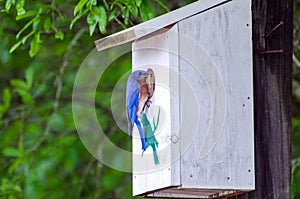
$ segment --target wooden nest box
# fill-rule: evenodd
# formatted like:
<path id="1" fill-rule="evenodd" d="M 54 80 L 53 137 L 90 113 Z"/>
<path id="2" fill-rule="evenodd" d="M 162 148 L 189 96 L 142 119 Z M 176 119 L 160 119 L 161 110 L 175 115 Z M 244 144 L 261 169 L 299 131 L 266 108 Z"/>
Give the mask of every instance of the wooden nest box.
<path id="1" fill-rule="evenodd" d="M 150 124 L 156 120 L 160 114 L 158 126 L 155 133 L 158 144 L 157 151 L 159 163 L 155 164 L 153 160 L 151 146 L 142 154 L 140 141 L 136 126 L 133 130 L 133 196 L 141 195 L 149 197 L 206 198 L 215 198 L 231 196 L 250 191 L 255 189 L 253 99 L 252 33 L 251 8 L 251 0 L 201 0 L 151 20 L 99 40 L 95 42 L 99 51 L 126 43 L 132 42 L 132 70 L 152 68 L 155 74 L 156 87 L 148 112 Z"/>

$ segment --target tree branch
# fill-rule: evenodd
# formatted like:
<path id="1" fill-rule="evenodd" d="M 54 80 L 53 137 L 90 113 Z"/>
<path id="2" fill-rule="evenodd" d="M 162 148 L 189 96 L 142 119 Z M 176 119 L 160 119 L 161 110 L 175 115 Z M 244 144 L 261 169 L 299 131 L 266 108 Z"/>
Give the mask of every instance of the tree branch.
<path id="1" fill-rule="evenodd" d="M 83 33 L 87 31 L 87 28 L 82 28 L 76 33 L 66 51 L 63 58 L 63 62 L 58 74 L 55 82 L 57 89 L 56 88 L 55 102 L 53 106 L 53 110 L 49 120 L 47 123 L 46 127 L 45 132 L 38 142 L 35 144 L 31 150 L 32 151 L 36 151 L 39 146 L 45 141 L 51 129 L 51 122 L 55 113 L 57 112 L 59 106 L 59 102 L 61 97 L 61 93 L 63 84 L 63 78 L 64 72 L 69 63 L 69 55 L 72 49 L 77 42 L 80 37 L 81 37 Z"/>

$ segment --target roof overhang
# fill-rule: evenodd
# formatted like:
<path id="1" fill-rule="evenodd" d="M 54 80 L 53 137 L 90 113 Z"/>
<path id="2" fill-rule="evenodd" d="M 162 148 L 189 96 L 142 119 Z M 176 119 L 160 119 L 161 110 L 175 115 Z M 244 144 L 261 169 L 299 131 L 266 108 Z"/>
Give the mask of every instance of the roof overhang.
<path id="1" fill-rule="evenodd" d="M 108 36 L 98 40 L 94 42 L 98 51 L 99 51 L 116 46 L 129 42 L 130 42 L 145 36 L 160 30 L 166 28 L 166 29 L 176 23 L 182 20 L 192 16 L 206 11 L 223 4 L 233 0 L 200 0 L 193 3 L 173 11 L 160 16 L 153 19 L 132 27 L 119 32 Z"/>

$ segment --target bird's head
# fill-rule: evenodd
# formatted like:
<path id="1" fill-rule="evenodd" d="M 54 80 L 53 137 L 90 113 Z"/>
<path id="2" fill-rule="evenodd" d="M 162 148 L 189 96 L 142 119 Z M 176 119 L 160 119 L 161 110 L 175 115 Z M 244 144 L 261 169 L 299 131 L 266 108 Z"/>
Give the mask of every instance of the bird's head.
<path id="1" fill-rule="evenodd" d="M 137 70 L 139 71 L 136 71 L 132 74 L 134 75 L 134 79 L 138 80 L 139 81 L 145 80 L 148 76 L 149 74 L 145 71 L 141 70 Z"/>

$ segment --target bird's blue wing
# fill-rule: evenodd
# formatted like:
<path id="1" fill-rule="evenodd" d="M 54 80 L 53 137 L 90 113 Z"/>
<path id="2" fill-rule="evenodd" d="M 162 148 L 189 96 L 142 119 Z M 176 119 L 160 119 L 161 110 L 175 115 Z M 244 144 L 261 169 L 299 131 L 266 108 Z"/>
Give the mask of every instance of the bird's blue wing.
<path id="1" fill-rule="evenodd" d="M 141 140 L 142 146 L 142 148 L 145 152 L 146 148 L 146 140 L 145 135 L 140 122 L 139 122 L 137 114 L 138 104 L 139 102 L 140 88 L 136 80 L 135 79 L 136 75 L 141 72 L 145 73 L 145 71 L 134 71 L 129 77 L 127 83 L 126 96 L 126 100 L 128 123 L 128 132 L 131 136 L 134 123 L 136 123 L 136 124 L 138 128 Z"/>
<path id="2" fill-rule="evenodd" d="M 138 84 L 134 79 L 133 74 L 131 74 L 129 78 L 127 83 L 126 98 L 126 106 L 128 122 L 128 132 L 131 136 L 133 126 L 137 116 L 136 115 L 138 104 L 139 95 L 140 89 Z"/>
<path id="3" fill-rule="evenodd" d="M 135 122 L 139 131 L 141 142 L 143 151 L 147 150 L 146 149 L 146 140 L 144 132 L 140 122 L 139 123 L 138 119 L 136 119 Z"/>

